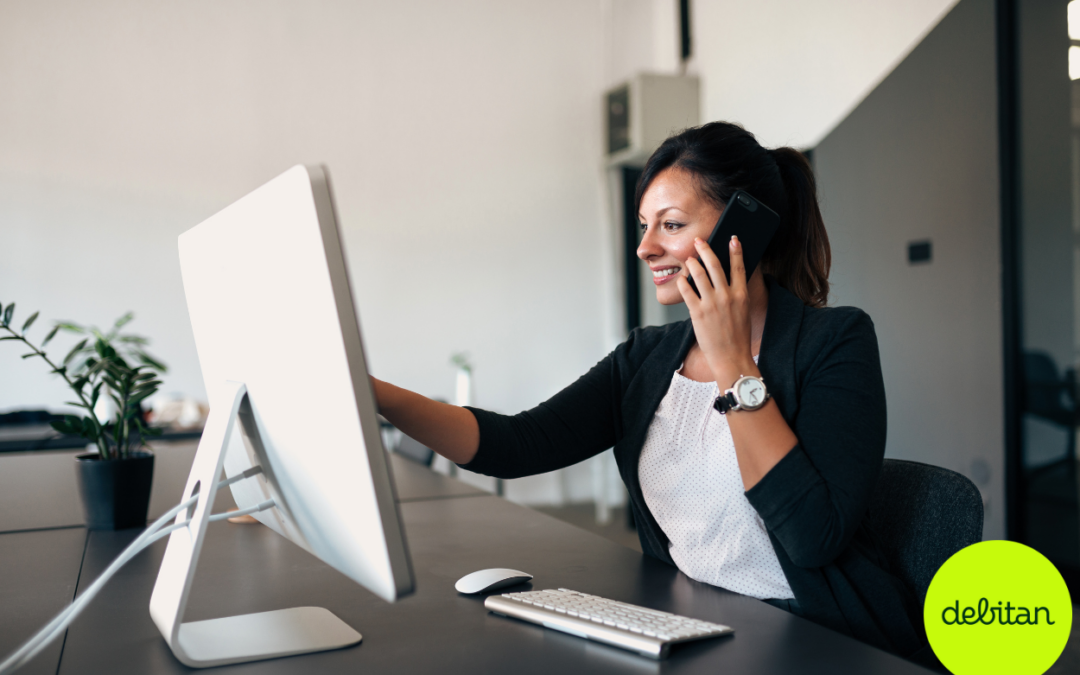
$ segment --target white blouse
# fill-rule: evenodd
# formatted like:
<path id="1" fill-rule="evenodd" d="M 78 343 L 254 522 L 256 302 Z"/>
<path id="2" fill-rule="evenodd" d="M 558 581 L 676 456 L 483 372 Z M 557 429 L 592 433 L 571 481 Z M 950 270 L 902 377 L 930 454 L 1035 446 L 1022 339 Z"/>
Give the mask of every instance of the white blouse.
<path id="1" fill-rule="evenodd" d="M 760 599 L 793 599 L 794 595 L 782 570 L 762 520 L 746 498 L 727 418 L 712 407 L 720 391 L 714 382 L 702 383 L 686 378 L 676 371 L 666 395 L 660 404 L 650 425 L 639 462 L 639 475 L 645 502 L 670 541 L 670 554 L 681 571 L 696 580 Z"/>

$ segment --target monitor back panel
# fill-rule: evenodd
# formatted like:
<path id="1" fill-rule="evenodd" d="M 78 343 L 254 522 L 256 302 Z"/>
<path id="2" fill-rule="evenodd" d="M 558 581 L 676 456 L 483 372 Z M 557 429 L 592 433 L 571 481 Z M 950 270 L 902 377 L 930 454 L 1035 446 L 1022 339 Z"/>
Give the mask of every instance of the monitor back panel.
<path id="1" fill-rule="evenodd" d="M 260 520 L 388 601 L 412 592 L 413 579 L 388 463 L 381 441 L 372 391 L 327 177 L 322 167 L 295 166 L 179 237 L 180 262 L 188 308 L 210 406 L 229 405 L 218 396 L 221 383 L 234 381 L 246 384 L 250 403 L 246 422 L 230 441 L 225 470 L 231 475 L 253 461 L 264 463 L 268 480 L 236 483 L 233 494 L 242 509 L 272 495 L 282 507 L 259 514 Z"/>

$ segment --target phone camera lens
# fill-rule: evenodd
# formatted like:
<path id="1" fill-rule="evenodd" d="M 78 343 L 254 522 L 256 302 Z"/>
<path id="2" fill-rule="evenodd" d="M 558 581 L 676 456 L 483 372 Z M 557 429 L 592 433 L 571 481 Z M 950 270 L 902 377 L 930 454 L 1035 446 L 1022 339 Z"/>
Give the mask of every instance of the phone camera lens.
<path id="1" fill-rule="evenodd" d="M 740 194 L 738 198 L 740 202 L 741 202 L 745 205 L 749 206 L 751 202 L 750 203 L 750 199 L 746 196 Z"/>

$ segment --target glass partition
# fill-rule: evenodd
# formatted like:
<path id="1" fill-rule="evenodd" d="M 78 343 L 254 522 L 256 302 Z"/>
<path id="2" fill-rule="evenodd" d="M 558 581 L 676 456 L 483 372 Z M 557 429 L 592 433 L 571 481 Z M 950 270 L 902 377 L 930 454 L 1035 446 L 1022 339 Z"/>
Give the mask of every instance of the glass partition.
<path id="1" fill-rule="evenodd" d="M 1015 2 L 1016 103 L 1012 123 L 1015 134 L 1014 205 L 1017 276 L 1018 364 L 1020 376 L 1019 461 L 1015 465 L 1013 537 L 1030 545 L 1051 559 L 1068 576 L 1080 574 L 1080 513 L 1077 435 L 1080 424 L 1080 393 L 1076 376 L 1080 361 L 1080 205 L 1080 1 L 1070 2 Z"/>

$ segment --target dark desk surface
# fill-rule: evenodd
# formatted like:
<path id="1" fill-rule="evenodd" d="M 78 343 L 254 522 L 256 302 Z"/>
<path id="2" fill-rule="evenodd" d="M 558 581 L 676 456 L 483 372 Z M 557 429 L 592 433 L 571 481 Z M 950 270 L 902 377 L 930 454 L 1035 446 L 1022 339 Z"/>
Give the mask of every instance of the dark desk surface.
<path id="1" fill-rule="evenodd" d="M 535 673 L 677 672 L 682 673 L 920 673 L 923 669 L 758 601 L 692 581 L 673 568 L 550 517 L 480 492 L 401 459 L 393 464 L 417 585 L 416 594 L 388 605 L 309 554 L 261 525 L 214 524 L 208 531 L 186 621 L 300 605 L 325 606 L 363 634 L 361 645 L 338 651 L 225 667 L 229 672 L 272 673 L 296 672 Z M 534 573 L 535 588 L 566 587 L 734 626 L 736 635 L 678 647 L 666 661 L 655 662 L 623 651 L 488 613 L 479 598 L 459 595 L 452 587 L 457 578 L 477 569 L 506 566 Z M 75 529 L 0 534 L 0 647 L 6 655 L 71 599 L 75 578 L 84 589 L 136 535 L 137 531 L 106 532 Z M 148 615 L 149 598 L 166 544 L 162 540 L 128 564 L 69 630 L 58 669 L 59 646 L 39 656 L 25 672 L 96 673 L 147 673 L 188 672 L 172 655 Z"/>
<path id="2" fill-rule="evenodd" d="M 49 528 L 83 526 L 84 520 L 75 478 L 74 457 L 84 451 L 41 451 L 0 454 L 0 533 Z M 170 443 L 154 443 L 155 468 L 149 515 L 151 522 L 179 502 L 197 447 L 196 440 Z M 482 490 L 443 476 L 398 455 L 391 455 L 391 470 L 394 475 L 399 501 L 405 502 L 426 499 L 489 494 Z M 215 507 L 220 511 L 234 506 L 228 489 L 219 493 Z"/>
<path id="3" fill-rule="evenodd" d="M 70 603 L 74 597 L 84 550 L 87 545 L 87 530 L 80 528 L 11 533 L 0 535 L 0 662 L 4 659 Z M 19 675 L 56 673 L 63 643 L 59 640 L 50 645 L 22 670 Z"/>

